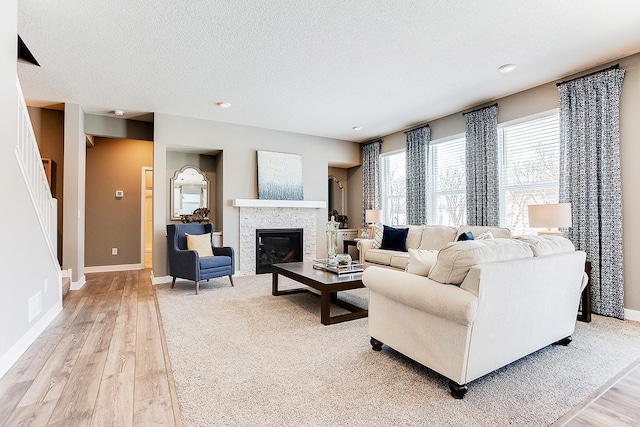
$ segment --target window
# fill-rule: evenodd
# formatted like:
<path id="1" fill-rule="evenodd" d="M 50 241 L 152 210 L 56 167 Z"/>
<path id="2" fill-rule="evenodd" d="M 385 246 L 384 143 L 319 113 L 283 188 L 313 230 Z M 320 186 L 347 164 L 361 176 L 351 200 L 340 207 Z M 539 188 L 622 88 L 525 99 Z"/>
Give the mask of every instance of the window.
<path id="1" fill-rule="evenodd" d="M 382 204 L 381 208 L 384 216 L 383 223 L 390 225 L 406 225 L 406 165 L 405 160 L 406 156 L 404 151 L 399 153 L 386 155 L 381 156 L 381 190 Z"/>
<path id="2" fill-rule="evenodd" d="M 433 141 L 430 146 L 429 164 L 427 168 L 428 180 L 428 194 L 430 198 L 428 202 L 428 223 L 446 225 L 457 227 L 466 222 L 466 201 L 465 140 L 464 136 L 444 142 Z"/>
<path id="3" fill-rule="evenodd" d="M 528 211 L 527 206 L 531 204 L 558 203 L 559 191 L 559 116 L 556 114 L 500 128 L 499 133 L 501 153 L 500 177 L 501 187 L 501 213 L 502 225 L 511 229 L 514 234 L 532 233 L 528 225 Z"/>

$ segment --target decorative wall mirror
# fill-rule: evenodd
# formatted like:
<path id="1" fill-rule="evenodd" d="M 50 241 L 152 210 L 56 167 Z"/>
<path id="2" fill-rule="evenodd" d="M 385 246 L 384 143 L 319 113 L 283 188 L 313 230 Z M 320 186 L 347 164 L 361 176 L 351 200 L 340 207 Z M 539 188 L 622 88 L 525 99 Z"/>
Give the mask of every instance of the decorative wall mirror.
<path id="1" fill-rule="evenodd" d="M 209 180 L 206 179 L 206 175 L 196 167 L 187 165 L 178 170 L 170 180 L 170 187 L 171 191 L 170 200 L 170 204 L 171 220 L 181 220 L 180 215 L 191 214 L 198 208 L 209 208 Z"/>
<path id="2" fill-rule="evenodd" d="M 345 214 L 345 208 L 344 191 L 343 184 L 333 175 L 328 175 L 328 211 L 336 210 L 343 215 Z"/>

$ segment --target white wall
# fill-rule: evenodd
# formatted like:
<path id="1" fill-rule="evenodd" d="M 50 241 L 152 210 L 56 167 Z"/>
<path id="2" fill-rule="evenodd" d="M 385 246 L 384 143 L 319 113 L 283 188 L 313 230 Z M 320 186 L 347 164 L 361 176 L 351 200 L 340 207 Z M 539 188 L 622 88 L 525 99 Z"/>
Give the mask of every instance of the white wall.
<path id="1" fill-rule="evenodd" d="M 257 170 L 256 149 L 301 154 L 303 159 L 304 200 L 327 200 L 327 174 L 329 162 L 347 167 L 357 165 L 360 160 L 360 146 L 356 143 L 280 131 L 163 114 L 154 114 L 154 162 L 155 168 L 154 187 L 160 191 L 155 191 L 154 208 L 154 262 L 153 272 L 155 277 L 166 277 L 166 225 L 169 221 L 166 191 L 159 190 L 168 187 L 169 177 L 166 173 L 166 150 L 206 152 L 222 150 L 221 156 L 223 167 L 216 170 L 217 182 L 222 185 L 222 194 L 215 197 L 222 202 L 222 223 L 223 245 L 239 248 L 239 209 L 230 206 L 233 199 L 257 199 Z M 318 233 L 317 254 L 326 252 L 324 234 Z M 324 230 L 327 212 L 326 208 L 318 214 L 318 230 Z"/>
<path id="2" fill-rule="evenodd" d="M 4 183 L 3 192 L 3 207 L 0 211 L 0 218 L 3 225 L 2 238 L 3 249 L 0 264 L 2 275 L 0 282 L 0 365 L 0 377 L 4 374 L 61 309 L 61 292 L 58 272 L 39 225 L 36 214 L 17 162 L 14 149 L 17 138 L 17 110 L 16 68 L 17 0 L 6 0 L 3 4 L 0 16 L 0 142 L 0 182 Z M 42 299 L 42 309 L 39 315 L 30 321 L 28 317 L 28 300 L 40 291 Z"/>
<path id="3" fill-rule="evenodd" d="M 640 53 L 620 60 L 598 66 L 594 71 L 619 63 L 621 68 L 626 70 L 622 91 L 620 110 L 620 128 L 623 214 L 623 252 L 625 292 L 625 308 L 640 312 L 640 264 L 634 261 L 640 258 L 640 229 L 637 225 L 637 220 L 640 216 L 640 197 L 636 190 L 640 175 Z M 496 100 L 488 100 L 487 104 L 497 102 L 499 110 L 498 123 L 503 123 L 516 119 L 559 108 L 557 87 L 554 81 L 546 84 Z M 435 140 L 465 132 L 465 120 L 461 112 L 427 122 L 431 129 L 431 139 Z M 403 130 L 383 137 L 382 154 L 405 148 L 406 143 Z M 566 79 L 574 77 L 568 75 Z"/>

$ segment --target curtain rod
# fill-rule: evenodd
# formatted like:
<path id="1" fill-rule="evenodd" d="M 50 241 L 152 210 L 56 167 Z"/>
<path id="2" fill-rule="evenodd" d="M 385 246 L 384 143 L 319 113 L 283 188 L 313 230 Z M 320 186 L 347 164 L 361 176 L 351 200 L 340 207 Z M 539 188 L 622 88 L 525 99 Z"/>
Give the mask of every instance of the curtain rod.
<path id="1" fill-rule="evenodd" d="M 378 142 L 382 143 L 383 142 L 382 138 L 377 138 L 379 139 L 372 140 L 362 143 L 362 145 L 366 145 Z"/>
<path id="2" fill-rule="evenodd" d="M 418 130 L 424 128 L 428 128 L 429 126 L 429 124 L 423 124 L 425 125 L 421 125 L 414 128 L 412 128 L 406 131 L 404 131 L 404 134 Z"/>
<path id="3" fill-rule="evenodd" d="M 568 83 L 575 80 L 593 75 L 599 73 L 615 69 L 619 69 L 619 63 L 611 66 L 607 68 L 589 73 L 584 75 L 580 76 L 567 80 L 557 83 L 556 82 L 556 86 L 560 86 L 560 85 Z"/>
<path id="4" fill-rule="evenodd" d="M 471 111 L 466 112 L 462 113 L 463 116 L 468 114 L 473 113 L 478 111 L 496 106 L 498 106 L 498 103 L 494 103 L 494 104 L 483 107 L 478 108 Z"/>

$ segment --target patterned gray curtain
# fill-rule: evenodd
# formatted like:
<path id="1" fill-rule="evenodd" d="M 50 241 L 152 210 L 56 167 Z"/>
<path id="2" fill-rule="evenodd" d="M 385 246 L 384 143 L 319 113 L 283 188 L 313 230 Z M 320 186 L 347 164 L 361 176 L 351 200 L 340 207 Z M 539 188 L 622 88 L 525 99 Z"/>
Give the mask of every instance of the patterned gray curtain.
<path id="1" fill-rule="evenodd" d="M 365 211 L 368 209 L 380 209 L 381 198 L 380 177 L 380 149 L 382 140 L 380 139 L 368 143 L 363 146 L 363 212 L 362 223 L 365 224 Z"/>
<path id="2" fill-rule="evenodd" d="M 428 155 L 428 149 L 430 141 L 430 129 L 427 125 L 420 128 L 405 132 L 406 136 L 406 205 L 407 225 L 414 225 L 427 224 L 426 203 L 426 162 Z"/>
<path id="3" fill-rule="evenodd" d="M 466 191 L 467 225 L 499 226 L 499 184 L 497 120 L 498 108 L 496 104 L 488 107 L 473 111 L 465 114 L 466 124 Z"/>
<path id="4" fill-rule="evenodd" d="M 567 234 L 577 248 L 587 253 L 587 260 L 591 262 L 592 311 L 599 314 L 624 319 L 624 293 L 622 238 L 622 216 L 619 123 L 619 105 L 625 70 L 611 69 L 559 84 L 560 120 L 560 201 L 572 203 L 572 225 Z"/>

